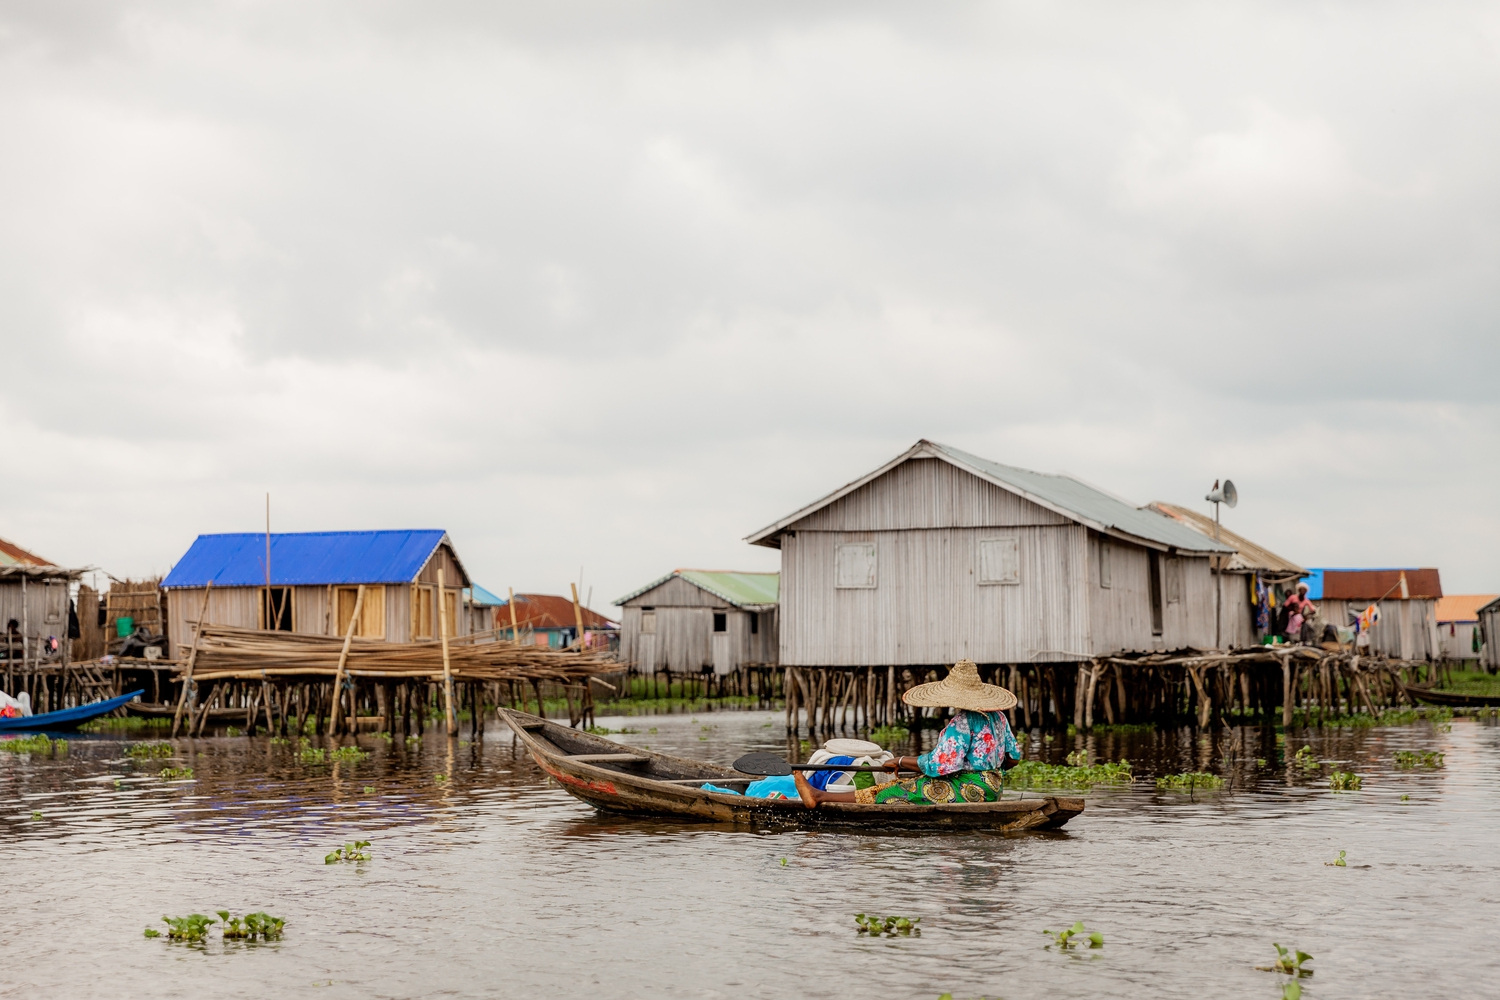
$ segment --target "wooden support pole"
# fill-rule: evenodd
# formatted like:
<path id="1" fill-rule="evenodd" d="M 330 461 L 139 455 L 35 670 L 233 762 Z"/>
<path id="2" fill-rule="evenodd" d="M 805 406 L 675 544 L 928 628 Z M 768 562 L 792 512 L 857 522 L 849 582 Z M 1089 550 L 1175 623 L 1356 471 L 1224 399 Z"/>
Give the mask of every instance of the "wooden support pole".
<path id="1" fill-rule="evenodd" d="M 357 588 L 356 599 L 347 628 L 336 669 L 333 685 L 332 705 L 329 726 L 329 736 L 336 736 L 339 730 L 342 701 L 340 692 L 354 633 L 358 626 L 365 586 L 361 584 Z"/>
<path id="2" fill-rule="evenodd" d="M 200 637 L 206 616 L 212 584 L 211 580 L 206 583 L 204 597 L 194 632 L 194 639 L 185 671 L 178 703 L 174 716 L 171 738 L 177 737 L 188 693 L 192 685 L 192 678 Z M 104 646 L 107 650 L 107 633 Z"/>
<path id="3" fill-rule="evenodd" d="M 448 637 L 449 633 L 449 625 L 446 608 L 444 571 L 440 566 L 437 571 L 440 631 L 441 635 L 443 668 L 443 687 L 447 735 L 453 737 L 458 735 L 458 722 L 453 703 L 453 685 L 451 669 Z"/>

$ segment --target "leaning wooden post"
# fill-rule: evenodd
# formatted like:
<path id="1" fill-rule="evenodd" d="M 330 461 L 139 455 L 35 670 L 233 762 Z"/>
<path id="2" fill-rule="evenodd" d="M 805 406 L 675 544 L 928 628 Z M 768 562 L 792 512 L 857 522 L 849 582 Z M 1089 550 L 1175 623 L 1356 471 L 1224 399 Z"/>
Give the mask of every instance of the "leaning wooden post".
<path id="1" fill-rule="evenodd" d="M 358 625 L 365 585 L 361 584 L 357 590 L 356 599 L 346 631 L 337 666 L 333 686 L 331 712 L 328 733 L 331 737 L 337 735 L 340 722 L 342 703 L 340 692 L 343 677 L 351 647 L 353 635 Z"/>
<path id="2" fill-rule="evenodd" d="M 1085 693 L 1084 716 L 1084 729 L 1092 729 L 1094 725 L 1094 708 L 1097 685 L 1103 669 L 1099 659 L 1093 659 Z"/>
<path id="3" fill-rule="evenodd" d="M 580 650 L 584 647 L 584 624 L 577 592 L 577 585 L 570 583 L 573 607 L 575 615 L 576 633 L 576 642 Z"/>
<path id="4" fill-rule="evenodd" d="M 1289 658 L 1279 656 L 1283 681 L 1282 710 L 1282 723 L 1284 729 L 1290 729 L 1293 721 L 1293 695 L 1291 670 Z"/>
<path id="5" fill-rule="evenodd" d="M 509 597 L 508 602 L 508 606 L 511 624 L 512 636 L 512 640 L 514 644 L 519 645 L 519 637 L 515 604 L 515 594 L 513 588 L 508 588 Z"/>
<path id="6" fill-rule="evenodd" d="M 177 737 L 188 692 L 192 684 L 192 678 L 198 645 L 207 611 L 212 583 L 211 579 L 205 586 L 205 593 L 198 620 L 194 632 L 194 638 L 185 672 L 178 703 L 174 715 L 171 739 Z M 107 632 L 104 640 L 107 648 Z"/>
<path id="7" fill-rule="evenodd" d="M 440 634 L 442 649 L 443 677 L 443 687 L 447 734 L 451 737 L 458 735 L 458 723 L 453 704 L 453 691 L 448 638 L 449 624 L 447 620 L 444 573 L 441 567 L 437 569 Z"/>

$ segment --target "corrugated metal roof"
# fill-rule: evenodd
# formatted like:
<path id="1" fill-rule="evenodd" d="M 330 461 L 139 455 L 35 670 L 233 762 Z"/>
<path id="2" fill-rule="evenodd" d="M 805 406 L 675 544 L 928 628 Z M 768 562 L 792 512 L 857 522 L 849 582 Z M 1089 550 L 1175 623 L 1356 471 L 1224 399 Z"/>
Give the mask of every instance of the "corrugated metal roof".
<path id="1" fill-rule="evenodd" d="M 521 628 L 544 629 L 576 628 L 577 624 L 572 599 L 568 596 L 536 594 L 515 594 L 517 625 Z M 583 607 L 580 609 L 585 629 L 604 629 L 617 627 L 617 623 L 593 610 Z M 501 628 L 509 628 L 508 610 L 500 616 L 499 623 Z M 508 602 L 502 601 L 500 606 L 508 608 Z"/>
<path id="2" fill-rule="evenodd" d="M 1401 599 L 1400 588 L 1401 574 L 1406 575 L 1408 598 L 1438 598 L 1442 596 L 1439 571 L 1433 568 L 1396 568 L 1371 569 L 1327 568 L 1310 568 L 1307 580 L 1310 599 L 1363 600 Z"/>
<path id="3" fill-rule="evenodd" d="M 612 602 L 616 605 L 621 605 L 659 586 L 676 577 L 680 577 L 736 607 L 764 609 L 776 605 L 779 599 L 779 572 L 755 572 L 678 569 Z"/>
<path id="4" fill-rule="evenodd" d="M 1305 574 L 1306 570 L 1294 563 L 1219 525 L 1219 540 L 1236 549 L 1236 554 L 1227 561 L 1227 570 L 1248 570 L 1272 573 Z M 1176 505 L 1158 501 L 1149 506 L 1185 524 L 1207 537 L 1213 538 L 1215 530 L 1214 520 L 1203 513 Z"/>
<path id="5" fill-rule="evenodd" d="M 1138 507 L 1069 475 L 1040 473 L 997 463 L 924 438 L 902 455 L 878 469 L 746 538 L 753 544 L 775 544 L 769 540 L 802 519 L 909 460 L 921 457 L 936 457 L 1063 516 L 1101 532 L 1124 535 L 1160 546 L 1193 552 L 1233 554 L 1234 548 L 1215 542 L 1163 513 L 1144 507 Z"/>
<path id="6" fill-rule="evenodd" d="M 1480 609 L 1499 599 L 1500 595 L 1492 594 L 1471 595 L 1450 595 L 1440 598 L 1436 604 L 1435 620 L 1439 622 L 1454 622 L 1477 621 Z"/>
<path id="7" fill-rule="evenodd" d="M 38 566 L 50 566 L 54 564 L 0 537 L 0 566 L 13 565 Z"/>
<path id="8" fill-rule="evenodd" d="M 277 586 L 404 583 L 413 581 L 437 548 L 448 536 L 441 530 L 271 533 L 271 583 Z M 162 587 L 202 587 L 211 581 L 215 587 L 258 586 L 265 585 L 266 534 L 260 533 L 201 534 L 163 582 Z"/>
<path id="9" fill-rule="evenodd" d="M 472 604 L 478 606 L 503 607 L 507 605 L 507 600 L 499 597 L 478 584 L 464 590 L 464 597 Z"/>

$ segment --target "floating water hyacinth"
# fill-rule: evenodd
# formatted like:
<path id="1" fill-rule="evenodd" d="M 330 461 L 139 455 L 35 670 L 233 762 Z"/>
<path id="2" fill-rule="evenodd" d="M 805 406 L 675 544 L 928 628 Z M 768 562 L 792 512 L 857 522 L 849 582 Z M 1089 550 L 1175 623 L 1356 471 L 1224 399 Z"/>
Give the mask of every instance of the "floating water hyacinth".
<path id="1" fill-rule="evenodd" d="M 1293 759 L 1294 763 L 1300 764 L 1304 770 L 1314 770 L 1318 769 L 1322 766 L 1317 760 L 1310 746 L 1305 745 L 1298 750 Z"/>
<path id="2" fill-rule="evenodd" d="M 1347 867 L 1346 850 L 1340 850 L 1336 859 L 1330 862 L 1325 862 L 1325 866 Z"/>
<path id="3" fill-rule="evenodd" d="M 1336 792 L 1362 790 L 1362 778 L 1354 772 L 1334 771 L 1330 778 L 1330 789 Z"/>
<path id="4" fill-rule="evenodd" d="M 159 779 L 165 781 L 192 779 L 194 773 L 192 767 L 171 767 L 163 768 L 158 774 Z"/>
<path id="5" fill-rule="evenodd" d="M 176 941 L 198 942 L 206 940 L 210 926 L 216 922 L 213 918 L 197 913 L 184 917 L 171 917 L 163 916 L 162 920 L 168 924 L 167 938 Z"/>
<path id="6" fill-rule="evenodd" d="M 140 759 L 169 757 L 173 755 L 173 748 L 171 744 L 166 742 L 135 743 L 125 751 L 128 756 Z"/>
<path id="7" fill-rule="evenodd" d="M 1220 788 L 1224 783 L 1223 778 L 1207 772 L 1184 772 L 1179 774 L 1164 776 L 1156 779 L 1156 787 L 1160 790 L 1179 792 L 1191 794 L 1197 790 L 1212 790 Z"/>
<path id="8" fill-rule="evenodd" d="M 1395 763 L 1397 767 L 1404 768 L 1426 767 L 1435 768 L 1444 766 L 1445 753 L 1433 751 L 1429 752 L 1399 751 L 1395 755 Z"/>
<path id="9" fill-rule="evenodd" d="M 858 933 L 873 936 L 921 936 L 921 932 L 917 925 L 921 918 L 910 918 L 898 916 L 888 916 L 882 917 L 860 913 L 855 915 L 855 922 L 858 928 Z"/>
<path id="10" fill-rule="evenodd" d="M 1124 760 L 1117 763 L 1102 763 L 1085 766 L 1050 765 L 1039 761 L 1024 761 L 1005 774 L 1006 785 L 1015 788 L 1070 788 L 1087 789 L 1100 784 L 1127 784 L 1133 782 L 1132 765 Z"/>
<path id="11" fill-rule="evenodd" d="M 1045 930 L 1041 933 L 1052 938 L 1054 943 L 1047 945 L 1049 949 L 1055 946 L 1060 950 L 1066 951 L 1077 946 L 1078 942 L 1075 938 L 1082 939 L 1086 936 L 1090 948 L 1101 948 L 1105 942 L 1101 932 L 1087 932 L 1083 921 L 1078 921 L 1068 929 L 1056 932 Z"/>
<path id="12" fill-rule="evenodd" d="M 370 856 L 366 849 L 370 847 L 370 842 L 366 840 L 357 840 L 351 843 L 343 845 L 335 851 L 325 856 L 325 864 L 332 864 L 342 862 L 361 862 L 370 860 Z"/>
<path id="13" fill-rule="evenodd" d="M 15 753 L 43 753 L 48 752 L 56 746 L 65 752 L 66 741 L 49 739 L 45 734 L 35 734 L 37 735 L 0 741 L 0 750 Z"/>
<path id="14" fill-rule="evenodd" d="M 356 746 L 341 746 L 329 752 L 328 756 L 331 760 L 355 763 L 362 761 L 368 758 L 370 754 Z"/>
<path id="15" fill-rule="evenodd" d="M 1304 967 L 1305 963 L 1312 961 L 1314 957 L 1307 953 L 1283 946 L 1278 943 L 1272 942 L 1278 953 L 1278 959 L 1273 965 L 1255 967 L 1261 971 L 1270 971 L 1298 977 L 1311 976 L 1315 971 Z"/>
<path id="16" fill-rule="evenodd" d="M 222 934 L 225 939 L 241 939 L 252 940 L 258 937 L 264 940 L 280 939 L 285 921 L 262 912 L 249 913 L 242 918 L 231 916 L 230 911 L 218 909 L 217 913 L 221 917 L 223 929 Z"/>

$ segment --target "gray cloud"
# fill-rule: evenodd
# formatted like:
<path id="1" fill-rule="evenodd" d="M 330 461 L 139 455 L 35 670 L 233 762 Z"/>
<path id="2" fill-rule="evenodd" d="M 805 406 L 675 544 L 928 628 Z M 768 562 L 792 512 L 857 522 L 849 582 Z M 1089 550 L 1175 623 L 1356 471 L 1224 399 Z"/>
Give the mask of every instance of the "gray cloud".
<path id="1" fill-rule="evenodd" d="M 486 585 L 558 589 L 583 566 L 602 600 L 676 565 L 769 566 L 775 559 L 739 539 L 927 435 L 1016 465 L 1069 470 L 1134 498 L 1195 502 L 1211 479 L 1230 473 L 1246 494 L 1236 526 L 1306 564 L 1439 564 L 1451 590 L 1496 589 L 1497 317 L 1497 98 L 1492 69 L 1500 23 L 1487 6 L 963 4 L 935 10 L 896 4 L 9 4 L 0 5 L 0 212 L 0 345 L 7 359 L 0 425 L 21 480 L 0 499 L 0 533 L 70 562 L 97 562 L 120 574 L 164 569 L 199 531 L 255 528 L 268 487 L 283 528 L 445 525 Z"/>

